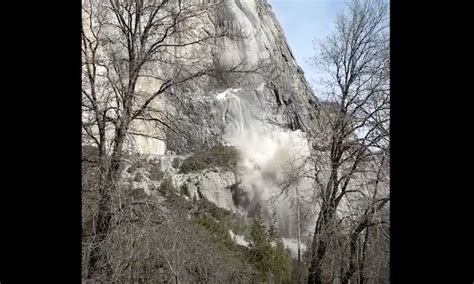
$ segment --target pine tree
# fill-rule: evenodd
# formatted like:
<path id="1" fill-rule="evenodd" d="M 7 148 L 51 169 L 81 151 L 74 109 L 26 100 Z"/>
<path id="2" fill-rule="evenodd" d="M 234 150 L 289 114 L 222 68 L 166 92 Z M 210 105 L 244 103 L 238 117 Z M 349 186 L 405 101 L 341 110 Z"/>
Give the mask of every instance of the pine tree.
<path id="1" fill-rule="evenodd" d="M 265 225 L 264 220 L 262 214 L 260 205 L 257 205 L 256 212 L 255 216 L 253 218 L 250 230 L 251 241 L 250 248 L 250 259 L 259 273 L 258 278 L 264 281 L 269 277 L 272 270 L 273 249 L 269 240 L 267 229 Z"/>
<path id="2" fill-rule="evenodd" d="M 269 240 L 273 245 L 272 250 L 271 271 L 277 283 L 289 283 L 291 278 L 290 276 L 291 272 L 291 261 L 290 257 L 285 248 L 279 229 L 278 225 L 276 221 L 276 212 L 274 211 L 272 215 L 271 222 L 268 230 Z"/>
<path id="3" fill-rule="evenodd" d="M 266 227 L 262 214 L 261 208 L 258 204 L 256 211 L 256 213 L 253 218 L 250 230 L 251 238 L 251 261 L 259 273 L 258 280 L 273 283 L 290 283 L 291 267 L 290 257 L 286 250 L 275 218 L 276 212 L 273 213 L 269 227 Z"/>
<path id="4" fill-rule="evenodd" d="M 277 223 L 276 220 L 276 211 L 274 208 L 272 215 L 270 225 L 268 230 L 268 234 L 269 240 L 271 243 L 275 243 L 280 236 L 279 228 Z"/>

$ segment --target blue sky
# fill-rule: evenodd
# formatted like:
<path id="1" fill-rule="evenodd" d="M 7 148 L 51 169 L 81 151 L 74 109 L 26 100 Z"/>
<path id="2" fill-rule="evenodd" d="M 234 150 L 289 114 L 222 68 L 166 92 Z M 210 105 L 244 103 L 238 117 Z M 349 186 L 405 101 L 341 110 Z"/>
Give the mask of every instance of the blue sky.
<path id="1" fill-rule="evenodd" d="M 314 81 L 318 75 L 312 67 L 307 63 L 307 59 L 313 55 L 313 43 L 314 39 L 324 39 L 334 27 L 334 21 L 337 13 L 341 11 L 345 5 L 345 0 L 266 0 L 270 5 L 284 31 L 288 43 L 298 63 L 304 71 L 306 78 L 311 85 L 316 85 Z"/>

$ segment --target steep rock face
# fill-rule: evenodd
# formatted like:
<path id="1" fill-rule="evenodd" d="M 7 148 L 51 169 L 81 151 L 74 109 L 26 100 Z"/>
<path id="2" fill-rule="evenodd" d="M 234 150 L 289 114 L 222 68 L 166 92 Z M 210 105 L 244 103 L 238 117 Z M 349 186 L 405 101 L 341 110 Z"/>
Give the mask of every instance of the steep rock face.
<path id="1" fill-rule="evenodd" d="M 216 21 L 214 27 L 229 25 L 231 33 L 238 36 L 219 38 L 211 45 L 194 47 L 186 52 L 198 55 L 201 61 L 207 61 L 215 67 L 216 73 L 213 78 L 176 88 L 173 94 L 160 99 L 156 104 L 164 108 L 175 119 L 169 123 L 178 133 L 165 128 L 153 129 L 151 137 L 137 139 L 136 144 L 142 154 L 164 154 L 167 149 L 177 153 L 189 153 L 199 145 L 210 144 L 221 141 L 225 126 L 225 111 L 229 110 L 216 99 L 216 95 L 228 92 L 245 102 L 246 111 L 251 112 L 256 119 L 270 125 L 293 130 L 299 129 L 305 132 L 311 131 L 311 122 L 315 118 L 314 109 L 316 105 L 316 99 L 304 77 L 301 69 L 297 64 L 286 41 L 284 34 L 269 4 L 264 0 L 229 0 L 223 2 L 215 12 Z M 234 67 L 237 72 L 219 72 L 219 70 L 228 70 Z M 147 83 L 145 87 L 153 89 L 153 84 Z"/>
<path id="2" fill-rule="evenodd" d="M 230 83 L 228 87 L 240 88 L 248 83 L 249 91 L 254 90 L 254 94 L 248 94 L 249 99 L 260 96 L 260 102 L 264 107 L 264 111 L 267 115 L 266 119 L 270 122 L 285 124 L 295 129 L 305 127 L 309 122 L 310 118 L 308 110 L 309 102 L 314 102 L 314 97 L 304 77 L 301 69 L 297 64 L 286 41 L 284 34 L 269 4 L 264 0 L 231 0 L 226 3 L 226 11 L 221 17 L 234 19 L 233 23 L 236 28 L 243 31 L 245 38 L 241 40 L 232 40 L 224 38 L 223 48 L 216 52 L 217 59 L 227 65 L 231 62 L 242 62 L 247 67 L 262 67 L 259 73 L 263 76 L 249 76 L 243 80 L 238 80 Z M 292 111 L 296 112 L 298 121 L 290 122 L 288 118 L 283 120 L 277 117 Z"/>
<path id="3" fill-rule="evenodd" d="M 257 204 L 262 205 L 265 216 L 269 217 L 276 206 L 277 218 L 285 237 L 295 237 L 296 223 L 293 205 L 289 199 L 280 198 L 275 207 L 270 206 L 280 192 L 285 167 L 292 157 L 309 154 L 308 136 L 316 119 L 316 99 L 293 56 L 278 22 L 266 0 L 226 0 L 216 12 L 216 27 L 230 25 L 232 33 L 241 36 L 220 38 L 211 45 L 200 46 L 184 51 L 215 67 L 215 74 L 210 78 L 176 87 L 172 92 L 156 101 L 155 105 L 163 110 L 170 128 L 142 124 L 137 126 L 146 132 L 150 131 L 149 137 L 135 140 L 141 154 L 160 155 L 163 169 L 171 176 L 175 186 L 179 191 L 184 185 L 190 198 L 204 198 L 230 211 L 251 215 Z M 181 174 L 171 166 L 171 157 L 183 157 L 205 146 L 213 145 L 218 143 L 234 145 L 242 153 L 237 172 L 207 170 L 189 174 Z M 147 83 L 145 89 L 153 90 L 153 83 Z M 227 72 L 230 68 L 237 72 Z M 312 222 L 309 218 L 303 222 Z"/>
<path id="4" fill-rule="evenodd" d="M 180 175 L 175 176 L 174 180 L 175 180 L 178 187 L 186 186 L 188 191 L 189 197 L 198 199 L 203 198 L 212 202 L 219 207 L 235 213 L 242 213 L 233 202 L 232 196 L 232 192 L 228 190 L 231 185 L 235 183 L 235 175 L 230 172 L 218 172 L 208 171 L 195 174 L 190 174 L 182 176 Z"/>

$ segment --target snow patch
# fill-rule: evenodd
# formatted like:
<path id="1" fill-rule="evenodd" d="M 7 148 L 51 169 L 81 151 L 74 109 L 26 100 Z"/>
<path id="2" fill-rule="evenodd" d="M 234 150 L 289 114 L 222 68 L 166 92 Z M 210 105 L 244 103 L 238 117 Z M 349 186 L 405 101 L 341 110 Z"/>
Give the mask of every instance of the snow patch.
<path id="1" fill-rule="evenodd" d="M 231 229 L 230 231 L 229 229 L 229 234 L 233 241 L 238 245 L 243 246 L 248 248 L 250 247 L 250 243 L 247 241 L 246 241 L 244 236 L 234 234 Z"/>

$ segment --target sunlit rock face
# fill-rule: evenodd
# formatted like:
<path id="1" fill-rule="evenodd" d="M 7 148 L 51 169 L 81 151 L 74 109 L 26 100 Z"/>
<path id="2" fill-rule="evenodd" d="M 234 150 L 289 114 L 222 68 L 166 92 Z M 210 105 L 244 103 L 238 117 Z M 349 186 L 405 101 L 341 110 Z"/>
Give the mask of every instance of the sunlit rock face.
<path id="1" fill-rule="evenodd" d="M 299 172 L 312 177 L 311 164 L 306 162 L 316 140 L 309 141 L 315 131 L 314 125 L 328 123 L 317 111 L 318 102 L 293 56 L 280 26 L 269 4 L 264 0 L 222 0 L 218 10 L 213 12 L 217 22 L 211 23 L 205 19 L 196 19 L 196 27 L 231 25 L 231 30 L 237 37 L 218 38 L 213 44 L 186 47 L 179 50 L 179 55 L 189 59 L 188 65 L 210 65 L 219 70 L 224 70 L 237 66 L 238 73 L 227 73 L 175 87 L 170 94 L 164 94 L 156 99 L 151 106 L 160 111 L 158 119 L 174 118 L 168 121 L 174 132 L 159 123 L 147 121 L 134 121 L 127 139 L 125 149 L 145 155 L 158 156 L 162 171 L 169 175 L 178 191 L 185 185 L 190 198 L 204 198 L 222 208 L 251 218 L 259 204 L 268 222 L 274 213 L 286 245 L 294 252 L 296 248 L 297 224 L 296 201 L 300 199 L 301 225 L 301 237 L 313 231 L 318 207 L 313 201 L 316 193 L 312 179 L 303 177 L 291 180 Z M 182 174 L 171 163 L 177 157 L 183 159 L 203 146 L 211 146 L 219 143 L 235 147 L 240 155 L 235 171 L 220 169 L 208 169 L 198 172 Z M 145 100 L 164 83 L 153 79 L 140 79 L 137 100 Z M 350 213 L 348 205 L 356 202 L 343 199 L 341 209 L 336 213 L 341 217 Z M 150 190 L 159 186 L 152 181 L 147 180 L 133 186 Z M 159 74 L 163 72 L 176 72 L 171 65 L 169 69 L 153 70 Z M 202 3 L 215 2 L 212 0 L 185 0 Z M 320 155 L 327 159 L 327 149 Z M 357 184 L 357 176 L 349 188 Z M 238 240 L 245 246 L 245 240 Z M 112 130 L 107 135 L 114 135 Z"/>
<path id="2" fill-rule="evenodd" d="M 226 0 L 215 6 L 217 11 L 210 11 L 216 21 L 212 23 L 204 19 L 197 19 L 196 24 L 214 30 L 221 26 L 230 26 L 230 33 L 237 36 L 218 38 L 211 44 L 192 46 L 176 51 L 181 55 L 186 55 L 190 63 L 213 66 L 218 70 L 227 70 L 237 65 L 237 70 L 245 72 L 227 73 L 205 80 L 201 80 L 175 88 L 172 95 L 161 96 L 153 104 L 180 118 L 175 127 L 187 134 L 185 140 L 182 133 L 176 134 L 165 129 L 156 130 L 146 139 L 136 139 L 136 146 L 143 153 L 165 154 L 167 150 L 182 154 L 191 152 L 198 145 L 215 143 L 223 138 L 226 121 L 219 118 L 223 106 L 215 98 L 218 93 L 225 97 L 226 90 L 244 100 L 250 109 L 246 110 L 257 115 L 257 119 L 265 123 L 293 130 L 310 131 L 312 120 L 316 118 L 313 112 L 316 100 L 289 48 L 282 30 L 269 4 L 264 0 Z M 158 88 L 162 82 L 151 80 L 143 80 L 140 84 L 140 91 L 146 96 Z M 152 143 L 151 139 L 160 140 L 160 143 Z M 196 1 L 197 3 L 214 1 Z"/>
<path id="3" fill-rule="evenodd" d="M 141 154 L 162 155 L 162 161 L 169 161 L 170 153 L 182 156 L 191 154 L 204 145 L 214 145 L 218 143 L 234 146 L 240 153 L 236 171 L 206 171 L 188 174 L 180 174 L 168 163 L 163 163 L 163 170 L 170 173 L 177 189 L 185 185 L 191 198 L 205 198 L 220 207 L 250 217 L 254 214 L 257 205 L 261 206 L 264 215 L 269 222 L 274 211 L 283 236 L 291 241 L 297 234 L 296 211 L 296 198 L 303 200 L 312 198 L 312 182 L 308 179 L 302 178 L 290 185 L 284 184 L 291 172 L 309 170 L 304 162 L 310 152 L 309 134 L 316 117 L 315 113 L 316 99 L 293 56 L 280 26 L 270 6 L 265 0 L 225 0 L 219 8 L 216 25 L 231 24 L 231 31 L 241 36 L 233 38 L 219 38 L 214 44 L 181 50 L 181 54 L 193 54 L 200 63 L 212 64 L 218 69 L 226 70 L 238 65 L 238 70 L 247 72 L 225 73 L 220 76 L 177 87 L 172 94 L 160 97 L 153 105 L 178 118 L 173 123 L 176 133 L 152 124 L 136 124 L 136 128 L 149 136 L 133 137 L 134 144 Z M 301 220 L 303 228 L 313 227 L 314 213 L 301 202 L 301 211 L 308 212 Z M 161 82 L 143 81 L 140 89 L 145 96 L 160 86 Z"/>
<path id="4" fill-rule="evenodd" d="M 163 162 L 164 167 L 173 177 L 175 187 L 180 188 L 185 185 L 191 198 L 204 198 L 222 208 L 251 218 L 259 205 L 266 220 L 270 221 L 273 213 L 284 237 L 293 238 L 297 236 L 296 201 L 300 200 L 300 211 L 306 213 L 301 216 L 302 233 L 308 230 L 314 220 L 314 213 L 311 206 L 306 205 L 313 194 L 312 180 L 302 177 L 288 183 L 292 175 L 305 173 L 311 176 L 311 165 L 305 161 L 310 156 L 310 148 L 307 135 L 302 129 L 291 129 L 284 124 L 272 123 L 262 117 L 262 111 L 265 107 L 258 103 L 258 98 L 254 99 L 253 93 L 244 88 L 229 88 L 219 92 L 214 92 L 208 95 L 200 97 L 202 108 L 207 110 L 202 114 L 207 116 L 206 122 L 210 126 L 208 130 L 218 134 L 217 138 L 219 143 L 232 146 L 238 150 L 239 156 L 236 169 L 232 171 L 211 168 L 200 172 L 185 174 L 181 174 L 171 167 L 170 163 Z"/>
<path id="5" fill-rule="evenodd" d="M 296 236 L 296 188 L 301 199 L 310 198 L 311 181 L 303 179 L 290 186 L 282 193 L 283 183 L 290 172 L 304 167 L 303 162 L 310 152 L 308 137 L 315 116 L 314 111 L 316 100 L 288 46 L 280 25 L 267 2 L 262 0 L 229 0 L 222 2 L 217 15 L 217 25 L 230 24 L 233 34 L 241 34 L 243 38 L 219 38 L 213 46 L 194 47 L 180 52 L 197 56 L 220 69 L 227 69 L 238 65 L 239 70 L 258 70 L 258 72 L 249 72 L 225 74 L 221 77 L 186 85 L 177 90 L 177 96 L 163 96 L 155 103 L 180 118 L 175 125 L 179 133 L 153 129 L 148 130 L 166 137 L 154 145 L 153 138 L 135 139 L 136 144 L 142 153 L 163 155 L 169 151 L 181 155 L 189 154 L 198 149 L 200 145 L 212 145 L 218 143 L 234 146 L 240 154 L 236 173 L 222 171 L 216 172 L 209 171 L 184 175 L 173 172 L 173 180 L 177 188 L 185 184 L 191 196 L 202 197 L 225 209 L 251 216 L 259 204 L 268 221 L 274 211 L 284 237 L 292 238 Z M 143 82 L 144 93 L 153 91 L 153 82 Z M 310 213 L 301 222 L 310 223 Z"/>
<path id="6" fill-rule="evenodd" d="M 251 111 L 259 115 L 259 119 L 265 123 L 277 125 L 294 130 L 299 129 L 305 132 L 309 132 L 311 121 L 315 117 L 312 113 L 316 100 L 289 48 L 282 30 L 267 0 L 227 0 L 223 1 L 207 0 L 186 0 L 182 3 L 211 4 L 212 8 L 205 14 L 192 20 L 197 34 L 206 30 L 218 31 L 223 27 L 228 27 L 232 36 L 219 38 L 202 45 L 191 45 L 184 48 L 175 49 L 171 48 L 168 52 L 178 56 L 190 69 L 205 66 L 214 67 L 217 71 L 237 67 L 238 73 L 223 74 L 174 88 L 170 96 L 161 96 L 154 101 L 152 106 L 167 113 L 182 115 L 182 119 L 173 127 L 187 129 L 189 137 L 184 141 L 167 130 L 153 123 L 141 121 L 135 127 L 141 135 L 130 134 L 126 148 L 135 149 L 142 154 L 164 155 L 168 150 L 177 153 L 185 153 L 194 150 L 192 146 L 213 143 L 219 140 L 224 131 L 222 125 L 216 125 L 213 119 L 209 119 L 208 114 L 216 112 L 207 97 L 211 97 L 228 89 L 242 89 L 241 97 L 245 96 L 247 103 L 253 107 Z M 138 80 L 137 99 L 145 99 L 158 90 L 163 82 L 158 79 L 143 77 Z M 173 64 L 174 59 L 163 65 L 148 64 L 145 69 L 150 70 L 159 78 L 164 74 L 173 74 L 177 71 Z M 178 38 L 169 39 L 179 44 L 182 39 Z M 86 27 L 85 34 L 89 33 Z"/>

